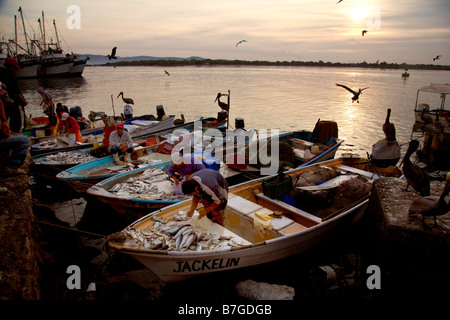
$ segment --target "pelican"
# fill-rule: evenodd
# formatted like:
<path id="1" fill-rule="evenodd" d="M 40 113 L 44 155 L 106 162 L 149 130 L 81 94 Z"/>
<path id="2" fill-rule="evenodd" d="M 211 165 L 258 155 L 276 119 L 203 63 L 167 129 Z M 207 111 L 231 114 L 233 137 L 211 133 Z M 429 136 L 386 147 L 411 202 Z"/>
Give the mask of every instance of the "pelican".
<path id="1" fill-rule="evenodd" d="M 228 112 L 229 110 L 229 105 L 226 103 L 220 101 L 220 97 L 223 95 L 219 92 L 217 95 L 217 96 L 214 102 L 218 101 L 218 104 L 222 110 L 224 110 Z"/>
<path id="2" fill-rule="evenodd" d="M 107 55 L 107 56 L 109 60 L 113 59 L 117 59 L 116 54 L 117 47 L 114 47 L 112 50 L 111 55 Z"/>
<path id="3" fill-rule="evenodd" d="M 437 55 L 434 59 L 433 57 L 433 61 L 438 60 L 439 60 L 442 55 Z"/>
<path id="4" fill-rule="evenodd" d="M 357 92 L 344 85 L 335 83 L 337 84 L 336 85 L 344 88 L 353 94 L 352 101 L 352 102 L 357 101 L 358 104 L 359 102 L 359 97 L 362 93 L 362 91 L 370 87 L 362 88 L 364 89 L 359 89 Z"/>
<path id="5" fill-rule="evenodd" d="M 412 201 L 409 210 L 409 214 L 421 214 L 423 218 L 423 224 L 425 224 L 425 216 L 434 216 L 435 226 L 437 225 L 436 217 L 448 213 L 450 210 L 450 176 L 448 176 L 447 181 L 442 192 L 440 196 L 432 196 L 420 197 Z"/>
<path id="6" fill-rule="evenodd" d="M 236 43 L 236 48 L 240 43 L 244 42 L 248 42 L 246 40 L 242 40 Z"/>
<path id="7" fill-rule="evenodd" d="M 131 104 L 134 105 L 134 103 L 133 99 L 129 98 L 124 98 L 123 93 L 124 92 L 120 92 L 116 99 L 120 96 L 122 96 L 122 100 L 127 104 Z"/>
<path id="8" fill-rule="evenodd" d="M 165 70 L 164 70 L 167 75 L 170 76 L 169 72 Z"/>
<path id="9" fill-rule="evenodd" d="M 386 140 L 393 141 L 397 140 L 396 139 L 396 132 L 394 124 L 390 122 L 391 109 L 389 107 L 387 110 L 387 114 L 385 122 L 383 125 L 383 131 L 385 134 Z"/>
<path id="10" fill-rule="evenodd" d="M 423 197 L 430 195 L 430 181 L 429 177 L 422 168 L 411 162 L 410 157 L 419 147 L 419 142 L 416 140 L 411 140 L 408 148 L 400 165 L 401 167 L 403 164 L 403 174 L 407 181 L 406 192 L 410 184 Z"/>
<path id="11" fill-rule="evenodd" d="M 364 36 L 368 31 L 367 30 L 363 30 L 362 32 L 362 36 Z"/>
<path id="12" fill-rule="evenodd" d="M 422 110 L 421 117 L 422 121 L 423 121 L 427 124 L 433 124 L 433 120 L 429 114 L 424 112 L 426 112 L 426 110 L 424 107 Z"/>

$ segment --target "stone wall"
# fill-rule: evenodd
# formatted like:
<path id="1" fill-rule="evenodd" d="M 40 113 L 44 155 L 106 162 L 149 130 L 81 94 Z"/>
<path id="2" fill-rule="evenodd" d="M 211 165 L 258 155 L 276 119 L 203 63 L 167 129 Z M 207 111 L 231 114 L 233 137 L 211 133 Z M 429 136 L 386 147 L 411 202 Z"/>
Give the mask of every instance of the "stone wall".
<path id="1" fill-rule="evenodd" d="M 6 176 L 0 175 L 0 187 L 5 187 L 9 190 L 0 194 L 0 300 L 39 300 L 41 295 L 40 282 L 41 277 L 39 267 L 41 259 L 41 250 L 36 240 L 38 235 L 38 229 L 32 210 L 32 196 L 29 187 L 29 176 L 25 175 Z M 28 171 L 29 163 L 29 156 L 22 168 Z"/>

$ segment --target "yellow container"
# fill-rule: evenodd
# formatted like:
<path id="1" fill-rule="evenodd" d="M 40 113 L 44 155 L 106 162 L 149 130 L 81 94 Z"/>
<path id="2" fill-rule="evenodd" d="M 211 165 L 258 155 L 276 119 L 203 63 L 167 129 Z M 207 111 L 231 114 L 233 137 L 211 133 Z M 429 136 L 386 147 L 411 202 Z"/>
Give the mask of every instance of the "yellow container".
<path id="1" fill-rule="evenodd" d="M 314 144 L 311 148 L 311 152 L 314 154 L 316 154 L 319 150 L 319 146 L 315 145 Z"/>

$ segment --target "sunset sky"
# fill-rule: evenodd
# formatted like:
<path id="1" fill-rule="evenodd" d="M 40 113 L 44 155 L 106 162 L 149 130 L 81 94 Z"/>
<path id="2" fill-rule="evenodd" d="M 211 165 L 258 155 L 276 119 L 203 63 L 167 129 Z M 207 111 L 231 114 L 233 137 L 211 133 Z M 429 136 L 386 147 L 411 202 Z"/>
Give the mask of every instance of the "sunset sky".
<path id="1" fill-rule="evenodd" d="M 14 38 L 14 14 L 19 18 L 19 33 L 23 34 L 18 8 L 22 6 L 28 35 L 40 36 L 38 20 L 43 10 L 45 14 L 47 38 L 52 37 L 55 41 L 52 22 L 55 18 L 64 50 L 76 53 L 105 55 L 110 53 L 112 47 L 117 46 L 117 55 L 122 57 L 144 55 L 160 57 L 184 57 L 196 56 L 212 59 L 286 61 L 296 60 L 303 61 L 358 62 L 370 62 L 383 61 L 401 63 L 450 65 L 450 0 L 419 1 L 415 0 L 381 0 L 377 1 L 335 0 L 189 0 L 138 0 L 134 1 L 112 0 L 39 0 L 26 0 L 22 1 L 0 0 L 0 36 L 4 39 Z M 72 5 L 78 6 L 79 16 L 76 11 L 66 11 Z M 442 55 L 441 60 L 432 61 L 438 55 Z M 236 43 L 243 39 L 247 40 L 236 47 Z M 362 30 L 368 31 L 363 38 Z"/>

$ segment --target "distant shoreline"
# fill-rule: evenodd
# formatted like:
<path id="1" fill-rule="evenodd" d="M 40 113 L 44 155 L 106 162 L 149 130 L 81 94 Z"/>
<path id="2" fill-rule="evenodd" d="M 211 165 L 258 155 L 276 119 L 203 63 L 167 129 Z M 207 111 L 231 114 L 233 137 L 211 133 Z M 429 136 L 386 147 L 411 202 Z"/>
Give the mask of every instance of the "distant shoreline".
<path id="1" fill-rule="evenodd" d="M 275 62 L 265 61 L 224 60 L 200 59 L 181 60 L 162 59 L 158 60 L 123 61 L 118 62 L 86 66 L 160 66 L 164 67 L 175 66 L 289 66 L 300 67 L 304 66 L 323 67 L 351 67 L 368 68 L 414 70 L 450 70 L 450 66 L 442 65 L 423 64 L 389 63 L 385 62 L 375 63 L 369 63 L 365 62 L 359 63 L 337 63 L 318 61 L 320 62 L 307 61 L 279 61 Z"/>

